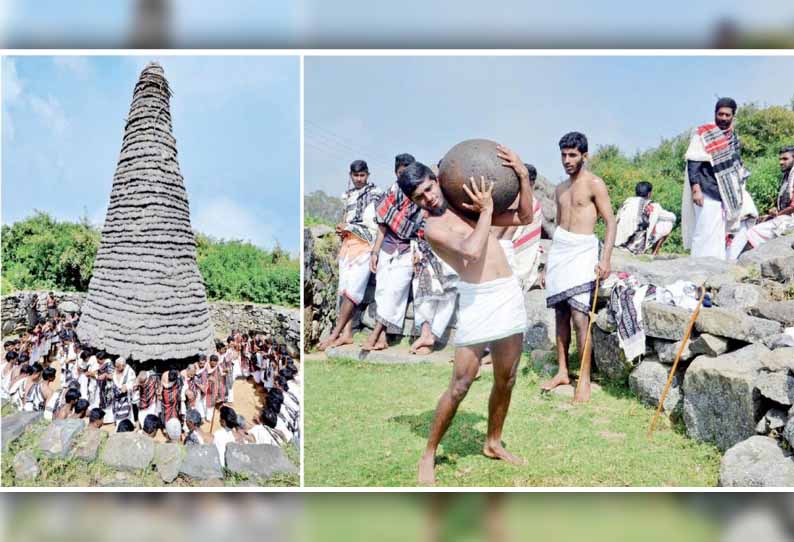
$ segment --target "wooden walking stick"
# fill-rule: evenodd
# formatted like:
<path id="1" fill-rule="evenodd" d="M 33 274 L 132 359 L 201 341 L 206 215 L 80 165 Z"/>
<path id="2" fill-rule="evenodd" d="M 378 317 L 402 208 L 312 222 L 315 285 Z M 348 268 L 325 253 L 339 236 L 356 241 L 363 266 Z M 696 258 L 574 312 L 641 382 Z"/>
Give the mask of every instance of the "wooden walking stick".
<path id="1" fill-rule="evenodd" d="M 581 382 L 581 374 L 587 369 L 589 375 L 591 363 L 591 358 L 590 347 L 592 326 L 596 319 L 595 309 L 597 301 L 600 281 L 600 275 L 597 273 L 594 289 L 592 307 L 589 316 L 589 322 L 584 347 L 580 362 L 580 378 L 577 380 L 576 395 L 579 391 Z"/>
<path id="2" fill-rule="evenodd" d="M 210 430 L 210 434 L 212 434 L 214 426 L 215 416 L 216 418 L 216 413 L 218 409 L 218 405 L 222 404 L 220 402 L 216 402 L 213 409 L 213 413 L 211 421 Z"/>
<path id="3" fill-rule="evenodd" d="M 685 332 L 681 345 L 678 350 L 675 360 L 670 371 L 669 376 L 659 401 L 659 403 L 647 434 L 648 438 L 651 438 L 653 432 L 663 407 L 664 401 L 671 385 L 679 362 L 685 347 L 689 340 L 690 336 L 704 299 L 706 293 L 704 284 L 701 285 L 701 294 L 697 305 L 691 317 Z"/>

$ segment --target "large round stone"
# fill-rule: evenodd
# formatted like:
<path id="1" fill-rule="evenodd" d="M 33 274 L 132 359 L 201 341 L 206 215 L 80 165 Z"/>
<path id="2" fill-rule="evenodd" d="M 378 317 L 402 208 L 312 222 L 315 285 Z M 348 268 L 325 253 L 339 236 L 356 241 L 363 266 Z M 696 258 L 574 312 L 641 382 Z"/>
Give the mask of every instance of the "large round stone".
<path id="1" fill-rule="evenodd" d="M 439 175 L 440 184 L 446 198 L 455 209 L 472 218 L 476 218 L 475 214 L 467 211 L 460 205 L 464 203 L 470 204 L 471 200 L 463 189 L 464 185 L 470 185 L 470 179 L 474 178 L 479 184 L 481 177 L 493 182 L 494 213 L 503 212 L 514 202 L 519 192 L 519 178 L 512 168 L 502 165 L 502 161 L 496 154 L 497 142 L 483 139 L 474 139 L 464 141 L 454 146 L 443 158 L 440 166 Z"/>

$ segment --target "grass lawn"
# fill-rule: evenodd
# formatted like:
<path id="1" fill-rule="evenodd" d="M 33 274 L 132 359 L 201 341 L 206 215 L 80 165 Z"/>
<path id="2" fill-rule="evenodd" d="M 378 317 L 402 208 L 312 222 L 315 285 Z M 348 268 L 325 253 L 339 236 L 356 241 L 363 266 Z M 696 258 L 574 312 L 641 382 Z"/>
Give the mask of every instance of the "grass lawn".
<path id="1" fill-rule="evenodd" d="M 639 403 L 627 389 L 605 385 L 587 405 L 572 405 L 569 398 L 539 392 L 540 377 L 523 360 L 502 438 L 508 450 L 527 459 L 528 466 L 516 467 L 486 458 L 481 453 L 487 427 L 487 403 L 493 375 L 487 371 L 475 382 L 442 442 L 437 461 L 437 485 L 494 487 L 579 486 L 716 486 L 721 455 L 715 447 L 687 439 L 682 425 L 672 425 L 666 420 L 659 424 L 651 442 L 645 436 L 654 410 Z M 415 486 L 417 461 L 423 450 L 438 397 L 447 386 L 451 375 L 451 365 L 379 365 L 348 360 L 334 361 L 311 359 L 306 361 L 305 414 L 305 482 L 307 486 Z"/>

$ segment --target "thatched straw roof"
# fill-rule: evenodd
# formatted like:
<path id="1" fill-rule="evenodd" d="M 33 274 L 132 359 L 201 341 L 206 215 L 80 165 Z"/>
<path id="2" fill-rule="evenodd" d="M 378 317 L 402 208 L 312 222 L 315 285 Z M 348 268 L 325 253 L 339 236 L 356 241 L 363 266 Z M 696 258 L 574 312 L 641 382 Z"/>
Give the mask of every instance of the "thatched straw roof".
<path id="1" fill-rule="evenodd" d="M 204 285 L 196 263 L 196 245 L 191 226 L 188 200 L 177 160 L 176 142 L 172 132 L 169 104 L 171 93 L 162 66 L 152 63 L 144 69 L 135 87 L 98 252 L 77 332 L 81 340 L 115 355 L 127 356 L 139 361 L 181 359 L 214 350 L 212 325 L 210 321 Z"/>

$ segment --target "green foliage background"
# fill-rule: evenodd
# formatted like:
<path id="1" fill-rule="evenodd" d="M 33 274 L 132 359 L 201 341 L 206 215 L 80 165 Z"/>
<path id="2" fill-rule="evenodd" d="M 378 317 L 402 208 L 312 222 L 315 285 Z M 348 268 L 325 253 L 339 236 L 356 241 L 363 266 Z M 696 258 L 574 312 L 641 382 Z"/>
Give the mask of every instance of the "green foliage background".
<path id="1" fill-rule="evenodd" d="M 633 196 L 636 182 L 643 180 L 651 182 L 654 187 L 654 199 L 678 216 L 678 223 L 661 251 L 674 254 L 683 252 L 680 227 L 681 203 L 685 164 L 685 153 L 690 135 L 686 133 L 663 141 L 657 147 L 630 157 L 621 152 L 616 146 L 602 146 L 591 156 L 590 169 L 607 183 L 615 213 L 627 198 Z M 740 106 L 736 119 L 736 128 L 743 145 L 742 157 L 752 174 L 748 181 L 748 190 L 752 195 L 759 212 L 763 213 L 774 205 L 781 173 L 778 164 L 778 150 L 785 145 L 794 145 L 794 107 L 770 106 L 764 107 L 751 103 Z M 603 224 L 599 224 L 598 231 L 603 239 Z"/>
<path id="2" fill-rule="evenodd" d="M 47 289 L 71 291 L 86 291 L 93 271 L 93 264 L 100 242 L 100 230 L 91 226 L 85 218 L 78 223 L 55 220 L 46 213 L 37 210 L 30 218 L 2 227 L 2 293 L 7 294 L 17 290 Z M 238 241 L 222 241 L 197 233 L 197 261 L 210 300 L 240 301 L 298 306 L 300 298 L 300 263 L 277 245 L 272 251 L 263 250 L 249 243 Z"/>

